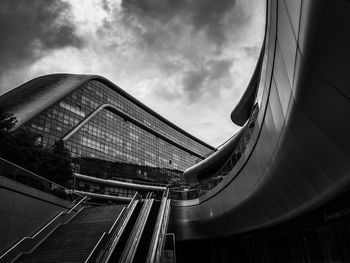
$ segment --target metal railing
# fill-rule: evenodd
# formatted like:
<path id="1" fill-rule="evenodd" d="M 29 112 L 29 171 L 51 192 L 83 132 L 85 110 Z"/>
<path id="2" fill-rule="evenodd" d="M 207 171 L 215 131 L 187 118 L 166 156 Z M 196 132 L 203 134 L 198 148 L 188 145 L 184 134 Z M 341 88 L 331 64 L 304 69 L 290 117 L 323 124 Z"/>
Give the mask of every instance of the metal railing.
<path id="1" fill-rule="evenodd" d="M 176 200 L 186 200 L 195 199 L 199 197 L 199 189 L 197 185 L 196 187 L 192 188 L 180 189 L 170 188 L 170 198 Z"/>
<path id="2" fill-rule="evenodd" d="M 164 237 L 166 233 L 170 211 L 170 209 L 169 190 L 168 190 L 164 192 L 160 207 L 158 214 L 157 221 L 152 237 L 149 251 L 146 259 L 146 263 L 152 263 L 159 262 L 163 248 L 164 244 Z"/>
<path id="3" fill-rule="evenodd" d="M 140 181 L 132 179 L 129 179 L 117 177 L 113 177 L 112 180 L 117 181 L 125 182 L 130 183 L 143 185 L 147 185 L 156 186 L 164 187 L 167 185 L 163 183 L 148 182 Z"/>
<path id="4" fill-rule="evenodd" d="M 222 182 L 226 175 L 230 173 L 234 168 L 240 159 L 243 155 L 250 140 L 254 129 L 259 110 L 259 107 L 256 105 L 253 110 L 250 118 L 247 125 L 244 128 L 243 133 L 237 145 L 230 156 L 217 172 L 212 176 L 208 178 L 198 182 L 198 183 L 189 187 L 189 189 L 174 189 L 170 188 L 170 195 L 173 200 L 188 200 L 195 199 L 203 195 L 207 192 L 215 187 L 221 182 Z"/>
<path id="5" fill-rule="evenodd" d="M 113 229 L 109 235 L 105 235 L 105 239 L 101 240 L 101 245 L 98 244 L 96 245 L 104 248 L 99 252 L 96 248 L 96 253 L 98 253 L 98 256 L 97 256 L 95 261 L 92 261 L 93 257 L 92 255 L 89 260 L 85 262 L 108 262 L 110 259 L 114 250 L 118 243 L 122 234 L 126 227 L 130 218 L 134 211 L 141 197 L 138 193 L 135 193 L 134 197 L 125 210 L 121 213 L 120 220 L 118 220 L 118 225 L 115 221 L 116 225 L 116 226 L 114 230 Z"/>
<path id="6" fill-rule="evenodd" d="M 103 247 L 107 245 L 109 239 L 113 238 L 114 233 L 115 235 L 116 229 L 117 227 L 123 217 L 124 213 L 126 210 L 126 208 L 124 207 L 116 219 L 108 232 L 104 232 L 101 236 L 100 238 L 86 260 L 85 259 L 85 263 L 90 262 L 94 262 L 95 258 L 99 257 L 98 256 L 98 252 L 99 254 L 103 248 Z"/>
<path id="7" fill-rule="evenodd" d="M 199 196 L 205 193 L 213 188 L 217 185 L 224 179 L 227 174 L 231 172 L 238 162 L 243 155 L 250 140 L 253 132 L 258 113 L 258 107 L 255 107 L 253 111 L 250 119 L 247 126 L 246 126 L 241 138 L 236 147 L 231 155 L 221 168 L 218 170 L 214 176 L 208 179 L 199 182 Z"/>
<path id="8" fill-rule="evenodd" d="M 171 262 L 176 263 L 176 255 L 175 238 L 175 234 L 173 233 L 166 233 L 164 236 L 164 245 L 161 257 L 161 262 Z"/>
<path id="9" fill-rule="evenodd" d="M 40 176 L 21 167 L 2 158 L 0 158 L 0 176 L 2 176 L 12 180 L 31 187 L 36 189 L 66 200 L 72 201 L 77 199 L 83 197 L 82 195 L 75 193 L 72 190 L 51 181 Z"/>
<path id="10" fill-rule="evenodd" d="M 39 242 L 40 242 L 55 230 L 59 225 L 67 223 L 71 219 L 78 213 L 80 212 L 82 208 L 76 211 L 77 207 L 81 205 L 88 197 L 83 197 L 78 203 L 71 208 L 68 212 L 64 211 L 61 212 L 32 236 L 23 238 L 10 248 L 2 255 L 0 257 L 0 262 L 9 262 L 19 257 L 22 253 L 27 253 L 34 249 Z M 74 211 L 75 213 L 71 213 Z"/>
<path id="11" fill-rule="evenodd" d="M 143 232 L 154 201 L 153 197 L 153 193 L 150 192 L 145 199 L 139 215 L 137 219 L 134 227 L 128 239 L 128 241 L 119 261 L 121 262 L 133 262 L 134 258 L 140 242 L 141 238 Z"/>
<path id="12" fill-rule="evenodd" d="M 236 136 L 237 133 L 235 133 L 235 134 L 222 143 L 214 149 L 209 152 L 206 154 L 197 159 L 196 158 L 195 164 L 196 164 L 206 159 L 216 152 L 223 146 L 228 142 L 235 136 Z"/>

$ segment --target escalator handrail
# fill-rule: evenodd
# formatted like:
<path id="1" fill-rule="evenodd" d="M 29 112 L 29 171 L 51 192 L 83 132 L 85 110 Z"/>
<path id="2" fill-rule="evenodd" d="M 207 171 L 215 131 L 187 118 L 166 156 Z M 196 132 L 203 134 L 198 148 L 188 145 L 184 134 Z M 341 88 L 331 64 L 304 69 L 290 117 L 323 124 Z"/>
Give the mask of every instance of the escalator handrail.
<path id="1" fill-rule="evenodd" d="M 159 211 L 152 237 L 151 241 L 150 246 L 146 260 L 146 263 L 151 263 L 155 262 L 156 258 L 157 252 L 162 247 L 160 243 L 159 242 L 162 228 L 165 218 L 166 220 L 166 216 L 165 212 L 167 211 L 167 202 L 169 193 L 169 189 L 166 189 L 168 190 L 164 192 Z"/>
<path id="2" fill-rule="evenodd" d="M 124 206 L 122 210 L 116 219 L 108 232 L 108 234 L 109 236 L 112 232 L 113 234 L 114 229 L 116 226 L 118 221 L 121 217 L 125 210 L 126 210 Z"/>
<path id="3" fill-rule="evenodd" d="M 163 193 L 163 196 L 159 210 L 159 212 L 157 218 L 156 223 L 152 237 L 150 245 L 150 247 L 146 260 L 147 263 L 152 262 L 154 262 L 155 257 L 158 246 L 159 237 L 165 212 L 168 195 L 168 189 L 167 191 Z"/>
<path id="4" fill-rule="evenodd" d="M 141 197 L 138 192 L 136 192 L 133 197 L 131 201 L 127 207 L 124 211 L 125 211 L 122 216 L 123 216 L 120 221 L 120 224 L 118 224 L 115 230 L 111 232 L 112 235 L 108 243 L 98 257 L 98 261 L 103 262 L 107 262 L 109 261 L 116 246 L 125 228 L 129 221 L 129 220 L 135 209 L 137 204 L 139 201 Z"/>
<path id="5" fill-rule="evenodd" d="M 89 261 L 92 257 L 95 252 L 96 254 L 97 249 L 102 243 L 104 239 L 107 234 L 108 233 L 104 232 L 103 233 L 98 241 L 91 252 L 90 253 L 86 260 L 85 259 L 85 263 L 88 263 Z"/>
<path id="6" fill-rule="evenodd" d="M 125 210 L 127 211 L 125 218 L 122 222 L 119 228 L 115 233 L 114 237 L 110 239 L 109 243 L 104 250 L 103 254 L 99 256 L 97 261 L 100 262 L 109 262 L 116 247 L 119 242 L 120 238 L 124 231 L 139 201 L 140 200 L 135 200 L 131 206 L 129 211 Z"/>
<path id="7" fill-rule="evenodd" d="M 128 209 L 126 210 L 130 209 L 131 204 L 136 200 L 140 199 L 141 197 L 139 193 L 137 192 L 135 192 L 135 193 L 131 200 L 126 209 Z"/>
<path id="8" fill-rule="evenodd" d="M 146 220 L 150 210 L 151 205 L 154 201 L 150 199 L 151 195 L 148 193 L 145 200 L 140 213 L 134 226 L 128 240 L 125 248 L 122 254 L 119 262 L 132 262 L 133 259 L 137 249 L 144 227 Z"/>
<path id="9" fill-rule="evenodd" d="M 116 219 L 108 232 L 104 232 L 100 238 L 86 260 L 85 259 L 85 263 L 89 262 L 89 261 L 96 252 L 97 254 L 98 249 L 103 242 L 107 242 L 108 237 L 110 237 L 113 232 L 114 234 L 115 228 L 117 225 L 117 221 L 118 223 L 124 214 L 127 208 L 123 207 L 122 211 L 121 211 Z"/>
<path id="10" fill-rule="evenodd" d="M 160 262 L 162 252 L 164 247 L 166 234 L 169 220 L 170 212 L 170 205 L 171 201 L 172 200 L 168 199 L 166 205 L 165 217 L 163 220 L 161 230 L 159 237 L 158 246 L 156 253 L 155 260 L 154 262 Z"/>
<path id="11" fill-rule="evenodd" d="M 126 263 L 128 262 L 132 262 L 137 250 L 146 222 L 151 210 L 153 203 L 154 199 L 152 199 L 152 193 L 148 193 L 144 204 L 138 217 L 134 227 L 129 238 L 126 246 L 123 252 L 119 261 L 120 262 Z"/>

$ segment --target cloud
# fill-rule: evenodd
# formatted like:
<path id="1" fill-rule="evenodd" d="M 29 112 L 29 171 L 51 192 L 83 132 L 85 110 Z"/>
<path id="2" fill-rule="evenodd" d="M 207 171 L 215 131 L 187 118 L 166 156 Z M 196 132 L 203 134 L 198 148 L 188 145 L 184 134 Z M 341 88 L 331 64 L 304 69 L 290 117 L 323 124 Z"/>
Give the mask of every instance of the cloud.
<path id="1" fill-rule="evenodd" d="M 250 57 L 258 57 L 260 51 L 260 47 L 256 46 L 246 46 L 248 47 L 244 47 L 243 49 L 247 56 Z"/>
<path id="2" fill-rule="evenodd" d="M 231 136 L 237 128 L 230 122 L 229 114 L 243 92 L 251 76 L 260 48 L 264 19 L 264 2 L 259 0 L 216 0 L 56 0 L 0 0 L 0 26 L 2 37 L 0 44 L 0 58 L 2 62 L 0 70 L 0 86 L 7 85 L 9 89 L 38 76 L 58 72 L 67 72 L 79 74 L 97 74 L 105 77 L 177 125 L 213 145 L 218 145 L 225 139 Z"/>
<path id="3" fill-rule="evenodd" d="M 201 98 L 207 93 L 220 96 L 221 89 L 231 87 L 233 81 L 230 71 L 233 61 L 242 54 L 235 54 L 245 52 L 240 45 L 246 38 L 246 25 L 250 21 L 253 14 L 243 1 L 229 0 L 220 0 L 216 1 L 208 0 L 195 1 L 189 0 L 122 0 L 121 9 L 114 13 L 114 21 L 110 22 L 115 25 L 123 25 L 127 31 L 133 32 L 132 45 L 138 50 L 143 50 L 146 67 L 155 69 L 160 73 L 159 77 L 176 79 L 175 84 L 182 86 L 182 91 L 174 93 L 177 95 L 181 94 L 189 103 L 197 103 L 202 102 Z M 167 88 L 155 88 L 157 96 L 164 93 L 164 98 L 173 98 L 168 94 L 175 94 Z M 115 27 L 105 27 L 106 33 L 110 30 L 115 30 Z M 256 42 L 249 43 L 253 48 Z M 241 58 L 236 61 L 239 63 Z"/>
<path id="4" fill-rule="evenodd" d="M 220 46 L 226 41 L 225 32 L 225 25 L 227 16 L 230 14 L 235 4 L 235 0 L 219 0 L 215 1 L 209 0 L 194 1 L 190 0 L 179 0 L 175 1 L 171 0 L 122 0 L 122 6 L 127 13 L 136 17 L 145 24 L 151 23 L 152 20 L 156 20 L 166 24 L 172 23 L 177 18 L 181 18 L 182 21 L 188 25 L 192 25 L 194 31 L 205 31 L 208 38 Z"/>
<path id="5" fill-rule="evenodd" d="M 198 71 L 189 71 L 184 73 L 184 76 L 182 82 L 183 88 L 188 97 L 191 101 L 195 100 L 199 97 L 205 81 L 208 75 L 208 72 L 204 69 L 202 69 Z"/>
<path id="6" fill-rule="evenodd" d="M 110 7 L 108 0 L 101 0 L 102 6 L 102 8 L 106 11 L 110 11 L 111 10 Z"/>
<path id="7" fill-rule="evenodd" d="M 208 65 L 210 74 L 210 79 L 213 80 L 221 78 L 230 74 L 229 70 L 233 63 L 233 60 L 229 58 L 221 60 L 213 60 L 209 61 Z"/>
<path id="8" fill-rule="evenodd" d="M 20 0 L 0 0 L 0 32 L 1 36 L 0 47 L 0 59 L 1 63 L 0 70 L 0 81 L 8 71 L 15 69 L 17 70 L 22 67 L 32 64 L 40 58 L 46 55 L 49 50 L 60 49 L 68 46 L 81 47 L 82 41 L 75 35 L 74 26 L 68 21 L 69 9 L 69 4 L 60 1 L 50 0 L 36 0 L 32 1 Z"/>
<path id="9" fill-rule="evenodd" d="M 192 70 L 190 71 L 184 72 L 182 80 L 183 91 L 190 102 L 194 102 L 203 96 L 204 93 L 209 93 L 213 96 L 213 93 L 217 94 L 221 88 L 225 88 L 225 85 L 220 85 L 220 80 L 224 78 L 230 78 L 230 74 L 229 70 L 232 65 L 233 61 L 232 59 L 224 59 L 220 60 L 211 60 L 206 63 L 203 67 L 196 71 Z M 215 89 L 210 88 L 210 86 L 215 86 Z M 214 80 L 216 83 L 212 85 Z"/>

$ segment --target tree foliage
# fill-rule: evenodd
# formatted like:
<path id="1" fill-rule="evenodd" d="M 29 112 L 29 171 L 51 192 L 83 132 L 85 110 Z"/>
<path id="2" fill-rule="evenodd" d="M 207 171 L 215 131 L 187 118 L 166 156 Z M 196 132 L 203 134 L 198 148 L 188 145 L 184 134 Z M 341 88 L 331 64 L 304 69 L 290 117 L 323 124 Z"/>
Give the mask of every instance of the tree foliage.
<path id="1" fill-rule="evenodd" d="M 0 157 L 1 157 L 43 177 L 67 187 L 69 186 L 68 181 L 72 177 L 71 158 L 70 153 L 62 141 L 57 141 L 51 149 L 43 147 L 42 144 L 38 143 L 38 135 L 24 129 L 19 128 L 13 131 L 17 121 L 15 117 L 11 114 L 6 112 L 3 108 L 0 108 Z"/>
<path id="2" fill-rule="evenodd" d="M 9 113 L 3 108 L 5 107 L 1 107 L 0 110 L 0 130 L 1 134 L 4 133 L 6 133 L 12 130 L 17 122 L 16 118 L 13 116 L 14 115 Z"/>
<path id="3" fill-rule="evenodd" d="M 42 160 L 38 173 L 49 179 L 62 185 L 68 187 L 68 180 L 72 178 L 73 176 L 72 168 L 71 163 L 71 156 L 69 151 L 64 145 L 63 141 L 60 140 L 55 142 L 54 146 L 46 156 L 42 156 L 41 160 Z"/>

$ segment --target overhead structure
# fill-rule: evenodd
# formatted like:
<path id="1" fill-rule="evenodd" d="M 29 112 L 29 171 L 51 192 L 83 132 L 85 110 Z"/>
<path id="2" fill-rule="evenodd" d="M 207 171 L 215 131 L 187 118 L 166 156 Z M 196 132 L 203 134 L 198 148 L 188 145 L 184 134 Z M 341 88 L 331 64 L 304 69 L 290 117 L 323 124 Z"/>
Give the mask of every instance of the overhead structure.
<path id="1" fill-rule="evenodd" d="M 231 152 L 217 169 L 216 156 L 220 155 L 221 150 L 184 172 L 184 176 L 189 182 L 199 180 L 198 199 L 172 201 L 171 229 L 177 233 L 177 240 L 188 240 L 223 237 L 269 227 L 298 218 L 341 196 L 350 189 L 350 101 L 348 65 L 350 58 L 350 44 L 349 23 L 350 5 L 348 1 L 331 1 L 309 0 L 287 1 L 267 0 L 265 38 L 257 65 L 248 87 L 241 100 L 231 114 L 232 121 L 239 125 L 246 124 L 242 129 L 239 141 L 231 144 Z M 210 167 L 215 167 L 214 171 L 206 172 Z"/>

